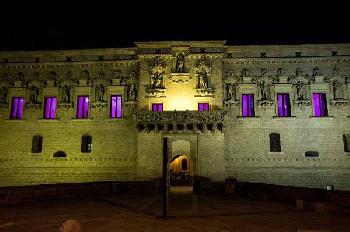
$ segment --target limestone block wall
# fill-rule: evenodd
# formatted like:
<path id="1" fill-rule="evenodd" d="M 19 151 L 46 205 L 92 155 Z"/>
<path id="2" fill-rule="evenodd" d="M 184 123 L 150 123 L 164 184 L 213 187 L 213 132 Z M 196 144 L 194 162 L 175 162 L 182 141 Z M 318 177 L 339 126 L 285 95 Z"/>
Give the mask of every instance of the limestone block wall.
<path id="1" fill-rule="evenodd" d="M 335 99 L 332 83 L 327 80 L 334 78 L 340 81 L 346 79 L 349 75 L 349 59 L 344 55 L 349 54 L 349 47 L 342 45 L 337 46 L 325 45 L 318 47 L 305 45 L 305 46 L 251 46 L 231 48 L 232 57 L 224 61 L 224 68 L 230 72 L 225 76 L 229 78 L 238 78 L 237 87 L 237 99 L 225 105 L 228 113 L 225 129 L 225 176 L 236 176 L 237 180 L 285 185 L 323 188 L 327 185 L 332 185 L 339 190 L 350 190 L 350 154 L 344 150 L 343 134 L 349 133 L 350 129 L 349 111 L 349 89 L 347 83 L 343 83 L 344 92 L 341 99 Z M 308 80 L 307 98 L 309 102 L 306 104 L 296 101 L 296 90 L 293 81 L 299 68 Z M 328 113 L 328 117 L 313 117 L 313 106 L 312 93 L 326 93 Z M 291 117 L 277 117 L 277 93 L 289 93 L 291 106 Z M 242 118 L 241 97 L 242 93 L 254 93 L 254 99 L 255 117 Z M 265 80 L 270 80 L 271 98 L 261 102 L 260 95 L 259 80 L 263 79 L 266 74 Z M 280 133 L 281 152 L 270 152 L 270 133 Z M 249 70 L 250 81 L 238 80 L 243 68 Z M 305 151 L 315 151 L 319 152 L 319 157 L 305 157 Z M 314 70 L 320 70 L 321 77 L 317 77 Z M 331 51 L 338 51 L 336 56 L 331 56 Z M 283 70 L 278 75 L 278 69 Z"/>
<path id="2" fill-rule="evenodd" d="M 106 119 L 97 121 L 89 120 L 72 120 L 68 121 L 60 120 L 54 120 L 20 121 L 2 120 L 0 126 L 0 145 L 1 149 L 0 164 L 0 182 L 1 186 L 42 184 L 82 182 L 116 180 L 134 180 L 136 173 L 136 136 L 135 127 L 133 123 L 125 119 L 115 120 Z M 81 153 L 81 145 L 82 135 L 92 135 L 92 149 L 91 153 Z M 43 144 L 41 153 L 31 153 L 32 143 L 32 136 L 37 135 L 43 136 Z M 63 151 L 67 154 L 67 158 L 56 158 L 52 155 L 58 151 Z"/>
<path id="3" fill-rule="evenodd" d="M 130 101 L 130 84 L 136 80 L 131 76 L 137 73 L 137 63 L 134 59 L 134 49 L 90 49 L 92 50 L 13 52 L 4 52 L 0 54 L 2 62 L 0 69 L 0 87 L 9 90 L 5 92 L 5 100 L 3 89 L 1 89 L 0 110 L 0 186 L 7 186 L 102 181 L 134 180 L 136 175 L 136 129 L 132 116 L 132 112 L 137 103 Z M 11 99 L 16 96 L 25 98 L 24 116 L 22 120 L 10 120 Z M 110 95 L 123 95 L 123 119 L 110 119 Z M 57 97 L 57 104 L 56 119 L 43 119 L 44 100 L 48 96 Z M 79 95 L 89 95 L 89 117 L 85 119 L 76 119 L 77 105 L 77 99 Z M 81 153 L 82 135 L 92 135 L 92 151 L 88 153 Z M 42 153 L 31 153 L 33 136 L 43 136 Z M 63 95 L 63 89 L 66 84 L 70 85 L 72 90 L 69 102 L 64 102 Z M 31 102 L 31 85 L 39 86 L 37 102 Z M 97 87 L 99 83 L 104 85 L 102 102 L 97 96 Z M 67 157 L 57 158 L 52 155 L 59 150 L 66 153 Z"/>

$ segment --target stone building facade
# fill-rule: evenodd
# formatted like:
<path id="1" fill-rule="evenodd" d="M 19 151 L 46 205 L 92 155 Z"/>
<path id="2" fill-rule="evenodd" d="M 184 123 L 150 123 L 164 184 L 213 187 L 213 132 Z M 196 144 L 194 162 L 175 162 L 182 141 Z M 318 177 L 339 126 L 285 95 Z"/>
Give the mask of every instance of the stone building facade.
<path id="1" fill-rule="evenodd" d="M 169 156 L 187 155 L 192 175 L 209 177 L 214 181 L 222 181 L 229 176 L 245 181 L 320 188 L 330 185 L 339 190 L 350 190 L 350 107 L 349 102 L 350 44 L 229 46 L 223 41 L 165 41 L 161 42 L 138 42 L 131 48 L 73 50 L 61 51 L 0 52 L 0 186 L 13 186 L 60 183 L 74 183 L 98 181 L 136 181 L 151 180 L 161 176 L 163 137 L 169 138 Z"/>

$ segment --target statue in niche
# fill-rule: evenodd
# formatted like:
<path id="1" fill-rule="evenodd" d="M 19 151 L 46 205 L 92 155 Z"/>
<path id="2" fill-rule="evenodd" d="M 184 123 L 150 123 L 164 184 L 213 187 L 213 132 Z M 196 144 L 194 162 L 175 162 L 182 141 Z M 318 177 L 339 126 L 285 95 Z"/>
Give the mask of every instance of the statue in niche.
<path id="1" fill-rule="evenodd" d="M 268 83 L 264 80 L 263 80 L 259 82 L 260 94 L 261 100 L 265 100 L 270 99 L 270 89 Z"/>
<path id="2" fill-rule="evenodd" d="M 151 70 L 151 87 L 154 88 L 164 88 L 163 80 L 165 71 L 165 68 L 164 68 L 162 63 L 160 59 L 160 57 L 156 57 L 154 66 L 153 67 Z"/>
<path id="3" fill-rule="evenodd" d="M 103 84 L 101 83 L 97 85 L 95 91 L 95 97 L 96 101 L 99 101 L 101 102 L 105 99 L 103 99 L 105 91 L 105 88 Z"/>
<path id="4" fill-rule="evenodd" d="M 0 90 L 0 103 L 4 104 L 7 103 L 7 95 L 8 89 L 6 87 L 2 87 Z"/>
<path id="5" fill-rule="evenodd" d="M 229 100 L 236 100 L 236 84 L 232 83 L 227 83 L 226 86 L 226 99 Z"/>
<path id="6" fill-rule="evenodd" d="M 198 75 L 198 88 L 209 88 L 209 77 L 211 69 L 210 65 L 206 63 L 206 59 L 204 55 L 202 55 L 199 63 L 197 66 L 196 74 Z"/>
<path id="7" fill-rule="evenodd" d="M 39 93 L 40 92 L 38 87 L 34 85 L 31 87 L 30 88 L 30 96 L 29 98 L 31 103 L 38 103 L 38 99 Z"/>
<path id="8" fill-rule="evenodd" d="M 296 100 L 305 100 L 308 98 L 306 97 L 307 93 L 306 84 L 300 81 L 299 81 L 295 84 L 296 92 Z"/>
<path id="9" fill-rule="evenodd" d="M 241 70 L 241 77 L 248 77 L 250 74 L 248 69 L 244 68 Z"/>
<path id="10" fill-rule="evenodd" d="M 137 92 L 135 83 L 132 83 L 130 89 L 129 87 L 130 91 L 130 95 L 128 96 L 130 96 L 130 100 L 132 101 L 136 101 L 137 96 Z"/>
<path id="11" fill-rule="evenodd" d="M 183 53 L 179 53 L 177 56 L 175 70 L 175 72 L 180 73 L 186 72 L 185 71 L 185 55 L 184 57 Z"/>
<path id="12" fill-rule="evenodd" d="M 68 103 L 72 102 L 71 101 L 71 97 L 72 95 L 71 93 L 73 88 L 72 87 L 70 84 L 66 84 L 65 86 L 64 84 L 63 90 L 62 101 Z"/>

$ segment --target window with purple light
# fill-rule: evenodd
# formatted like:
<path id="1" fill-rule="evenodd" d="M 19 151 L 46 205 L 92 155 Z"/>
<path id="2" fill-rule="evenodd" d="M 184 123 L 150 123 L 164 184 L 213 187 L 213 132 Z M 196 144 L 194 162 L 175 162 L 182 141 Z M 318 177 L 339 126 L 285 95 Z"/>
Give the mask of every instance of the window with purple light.
<path id="1" fill-rule="evenodd" d="M 56 117 L 56 105 L 57 101 L 56 97 L 46 97 L 45 99 L 44 114 L 44 118 L 47 119 L 55 119 Z"/>
<path id="2" fill-rule="evenodd" d="M 290 103 L 289 94 L 285 93 L 280 93 L 282 94 L 277 94 L 278 108 L 278 116 L 281 117 L 290 117 L 291 115 L 291 110 Z"/>
<path id="3" fill-rule="evenodd" d="M 314 115 L 316 117 L 324 117 L 328 116 L 327 106 L 326 95 L 325 93 L 313 93 L 313 97 Z"/>
<path id="4" fill-rule="evenodd" d="M 14 97 L 12 98 L 11 113 L 10 118 L 13 119 L 23 119 L 24 103 L 24 97 Z"/>
<path id="5" fill-rule="evenodd" d="M 209 109 L 209 103 L 198 103 L 198 111 L 208 111 Z"/>
<path id="6" fill-rule="evenodd" d="M 113 95 L 112 97 L 111 95 L 111 100 L 110 117 L 113 118 L 121 118 L 122 116 L 122 96 L 120 95 Z"/>
<path id="7" fill-rule="evenodd" d="M 80 119 L 84 119 L 88 118 L 89 106 L 89 97 L 87 96 L 80 96 L 78 97 L 77 114 L 77 118 Z"/>
<path id="8" fill-rule="evenodd" d="M 252 94 L 242 94 L 242 116 L 245 117 L 253 117 L 255 116 L 254 107 L 254 95 Z"/>
<path id="9" fill-rule="evenodd" d="M 162 112 L 163 110 L 163 103 L 152 103 L 152 111 L 155 112 Z"/>

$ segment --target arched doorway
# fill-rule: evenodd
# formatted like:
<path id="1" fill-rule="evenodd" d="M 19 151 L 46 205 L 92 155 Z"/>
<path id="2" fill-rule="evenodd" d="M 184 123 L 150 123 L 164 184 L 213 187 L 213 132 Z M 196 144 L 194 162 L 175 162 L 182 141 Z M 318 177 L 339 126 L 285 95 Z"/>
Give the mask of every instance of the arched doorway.
<path id="1" fill-rule="evenodd" d="M 193 172 L 193 161 L 191 157 L 191 146 L 190 141 L 178 139 L 180 140 L 175 140 L 171 142 L 171 153 L 170 166 L 169 164 L 170 170 L 170 186 L 192 186 Z"/>

